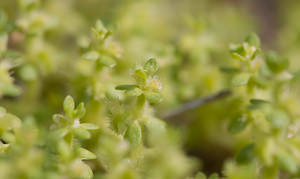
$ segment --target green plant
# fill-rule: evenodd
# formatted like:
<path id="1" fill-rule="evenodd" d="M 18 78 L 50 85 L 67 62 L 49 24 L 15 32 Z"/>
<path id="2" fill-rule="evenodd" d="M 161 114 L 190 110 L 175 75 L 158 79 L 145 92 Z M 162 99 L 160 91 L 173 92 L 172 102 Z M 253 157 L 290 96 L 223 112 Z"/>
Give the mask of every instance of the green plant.
<path id="1" fill-rule="evenodd" d="M 163 0 L 119 1 L 102 0 L 78 1 L 46 0 L 0 0 L 0 178 L 25 178 L 32 179 L 47 178 L 160 179 L 216 179 L 220 178 L 235 179 L 265 179 L 296 178 L 300 176 L 299 115 L 299 75 L 297 57 L 297 23 L 292 23 L 296 20 L 285 12 L 284 17 L 290 20 L 282 28 L 281 36 L 286 37 L 283 42 L 279 41 L 279 50 L 266 53 L 265 43 L 254 32 L 250 15 L 241 8 L 237 8 L 224 2 L 204 0 L 174 1 Z M 229 43 L 240 40 L 245 34 L 249 34 L 242 43 L 233 44 L 228 48 Z M 281 3 L 289 8 L 289 3 Z M 299 7 L 295 5 L 295 15 Z M 196 7 L 205 7 L 200 11 Z"/>

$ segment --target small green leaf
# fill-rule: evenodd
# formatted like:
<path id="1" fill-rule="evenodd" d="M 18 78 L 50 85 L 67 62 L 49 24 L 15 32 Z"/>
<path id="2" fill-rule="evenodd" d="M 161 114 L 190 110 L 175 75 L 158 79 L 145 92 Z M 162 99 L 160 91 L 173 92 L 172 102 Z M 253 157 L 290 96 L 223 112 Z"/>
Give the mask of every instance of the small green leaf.
<path id="1" fill-rule="evenodd" d="M 247 59 L 244 57 L 246 54 L 244 47 L 241 45 L 239 45 L 231 44 L 229 49 L 231 54 L 233 58 L 241 61 L 245 61 Z"/>
<path id="2" fill-rule="evenodd" d="M 155 74 L 158 70 L 159 66 L 158 68 L 158 64 L 156 60 L 157 59 L 151 58 L 145 63 L 144 68 L 145 72 L 149 75 L 151 75 Z"/>
<path id="3" fill-rule="evenodd" d="M 103 24 L 101 20 L 97 20 L 95 26 L 95 30 L 100 31 L 106 31 L 106 29 Z"/>
<path id="4" fill-rule="evenodd" d="M 160 93 L 156 92 L 153 92 L 147 91 L 145 92 L 144 93 L 144 94 L 147 100 L 151 103 L 158 103 L 162 101 L 162 95 Z"/>
<path id="5" fill-rule="evenodd" d="M 251 106 L 250 104 L 249 109 L 257 109 L 262 107 L 267 104 L 269 104 L 269 102 L 265 100 L 257 99 L 250 99 Z"/>
<path id="6" fill-rule="evenodd" d="M 5 112 L 1 110 L 2 116 L 0 118 L 0 133 L 2 129 L 3 131 L 8 130 L 14 130 L 14 131 L 20 128 L 22 124 L 20 119 L 16 116 L 12 114 L 8 113 L 3 113 Z"/>
<path id="7" fill-rule="evenodd" d="M 246 73 L 242 73 L 234 77 L 232 81 L 233 85 L 238 86 L 246 85 L 248 82 L 251 76 L 250 74 Z"/>
<path id="8" fill-rule="evenodd" d="M 91 136 L 90 132 L 87 130 L 81 127 L 76 127 L 78 128 L 73 128 L 73 131 L 74 135 L 80 139 L 89 139 Z"/>
<path id="9" fill-rule="evenodd" d="M 80 159 L 85 160 L 87 160 L 96 159 L 96 155 L 86 149 L 83 148 L 79 148 L 79 155 Z"/>
<path id="10" fill-rule="evenodd" d="M 58 129 L 52 132 L 51 136 L 55 137 L 56 138 L 62 138 L 68 134 L 69 130 L 66 128 L 62 128 Z"/>
<path id="11" fill-rule="evenodd" d="M 1 136 L 1 140 L 7 142 L 5 143 L 10 143 L 15 142 L 16 137 L 15 136 L 11 131 L 6 131 L 4 132 L 3 132 Z"/>
<path id="12" fill-rule="evenodd" d="M 99 53 L 96 51 L 92 51 L 85 53 L 83 56 L 83 58 L 87 60 L 96 61 L 99 57 Z"/>
<path id="13" fill-rule="evenodd" d="M 230 44 L 229 50 L 231 53 L 235 53 L 241 55 L 243 52 L 244 54 L 244 49 L 242 45 Z"/>
<path id="14" fill-rule="evenodd" d="M 245 58 L 239 54 L 237 53 L 232 53 L 232 57 L 235 59 L 242 61 L 246 61 L 246 58 Z"/>
<path id="15" fill-rule="evenodd" d="M 150 133 L 155 134 L 162 134 L 162 132 L 165 132 L 166 126 L 165 122 L 159 119 L 151 117 L 152 118 L 146 118 L 145 120 L 145 124 Z"/>
<path id="16" fill-rule="evenodd" d="M 240 71 L 239 69 L 234 67 L 230 67 L 224 66 L 225 67 L 220 67 L 220 71 L 221 71 L 225 73 L 236 73 Z"/>
<path id="17" fill-rule="evenodd" d="M 127 90 L 126 93 L 128 96 L 139 96 L 144 92 L 139 88 L 135 88 L 131 90 Z"/>
<path id="18" fill-rule="evenodd" d="M 291 153 L 284 151 L 280 151 L 277 156 L 278 161 L 279 163 L 279 167 L 285 171 L 293 174 L 297 172 L 298 170 L 298 164 L 299 164 L 297 160 Z"/>
<path id="19" fill-rule="evenodd" d="M 251 145 L 248 145 L 241 150 L 237 155 L 236 157 L 236 161 L 241 164 L 246 164 L 250 162 L 250 161 L 254 159 L 254 153 L 255 145 L 253 144 L 249 144 Z"/>
<path id="20" fill-rule="evenodd" d="M 244 43 L 239 45 L 232 45 L 230 46 L 230 50 L 232 57 L 238 60 L 245 61 L 253 60 L 260 51 L 260 41 L 258 37 L 258 36 L 253 33 L 254 34 L 251 34 L 246 38 Z"/>
<path id="21" fill-rule="evenodd" d="M 56 123 L 61 123 L 65 121 L 66 121 L 66 119 L 64 115 L 58 114 L 54 114 L 53 117 L 53 121 Z"/>
<path id="22" fill-rule="evenodd" d="M 251 80 L 255 86 L 259 87 L 260 88 L 267 88 L 269 85 L 270 81 L 267 80 L 261 77 L 252 77 Z"/>
<path id="23" fill-rule="evenodd" d="M 142 132 L 141 127 L 138 121 L 134 121 L 128 128 L 126 132 L 124 137 L 128 140 L 132 147 L 135 148 L 141 144 L 142 140 Z"/>
<path id="24" fill-rule="evenodd" d="M 79 118 L 79 119 L 83 117 L 85 115 L 86 111 L 84 104 L 85 103 L 80 103 L 77 107 L 75 111 L 73 111 L 74 113 L 73 118 Z"/>
<path id="25" fill-rule="evenodd" d="M 257 48 L 261 47 L 260 46 L 260 40 L 258 36 L 254 33 L 252 33 L 248 35 L 245 40 L 249 45 L 254 46 Z"/>
<path id="26" fill-rule="evenodd" d="M 114 89 L 110 90 L 108 90 L 105 95 L 107 99 L 111 101 L 115 101 L 118 100 L 118 101 L 122 99 L 124 95 L 123 94 L 122 92 Z"/>
<path id="27" fill-rule="evenodd" d="M 147 117 L 143 119 L 146 131 L 147 137 L 146 135 L 147 143 L 148 145 L 153 146 L 157 146 L 157 139 L 161 137 L 161 136 L 165 136 L 167 133 L 166 127 L 166 123 L 164 121 L 154 117 Z"/>
<path id="28" fill-rule="evenodd" d="M 71 156 L 71 150 L 68 144 L 63 140 L 61 140 L 58 144 L 58 151 L 61 156 L 64 160 L 68 160 Z"/>
<path id="29" fill-rule="evenodd" d="M 238 133 L 244 130 L 246 127 L 248 123 L 247 117 L 245 116 L 239 116 L 241 115 L 238 116 L 233 118 L 230 123 L 228 127 L 228 131 L 234 134 Z"/>
<path id="30" fill-rule="evenodd" d="M 147 83 L 145 87 L 144 88 L 150 91 L 157 92 L 161 90 L 162 89 L 162 85 L 160 81 L 156 78 L 149 78 L 147 81 Z"/>
<path id="31" fill-rule="evenodd" d="M 103 40 L 107 38 L 111 33 L 111 32 L 106 29 L 103 24 L 101 20 L 97 20 L 96 23 L 95 27 L 91 29 L 93 30 L 92 31 L 96 37 L 97 38 L 101 40 Z"/>
<path id="32" fill-rule="evenodd" d="M 80 126 L 81 127 L 84 129 L 89 130 L 95 130 L 99 129 L 99 126 L 96 125 L 92 123 L 81 123 Z"/>
<path id="33" fill-rule="evenodd" d="M 89 165 L 85 164 L 83 161 L 79 160 L 74 160 L 74 162 L 72 163 L 70 167 L 70 171 L 72 172 L 72 176 L 75 176 L 75 178 L 86 179 L 91 179 L 95 178 L 93 176 L 93 172 L 91 168 L 90 169 Z"/>
<path id="34" fill-rule="evenodd" d="M 136 88 L 138 88 L 138 86 L 136 85 L 119 85 L 114 89 L 119 90 L 132 90 Z"/>
<path id="35" fill-rule="evenodd" d="M 146 84 L 147 76 L 147 74 L 141 69 L 136 69 L 135 72 L 134 77 L 137 83 L 137 84 L 142 85 L 142 86 Z"/>
<path id="36" fill-rule="evenodd" d="M 68 95 L 65 99 L 63 103 L 64 110 L 67 116 L 70 117 L 71 117 L 74 110 L 75 105 L 74 101 L 72 97 Z"/>
<path id="37" fill-rule="evenodd" d="M 99 60 L 100 63 L 105 66 L 108 67 L 112 68 L 113 67 L 117 64 L 115 60 L 111 57 L 110 56 L 102 55 Z"/>
<path id="38" fill-rule="evenodd" d="M 288 68 L 289 64 L 288 60 L 289 59 L 278 56 L 275 52 L 269 52 L 266 56 L 265 60 L 268 67 L 273 73 L 279 73 L 283 71 Z"/>

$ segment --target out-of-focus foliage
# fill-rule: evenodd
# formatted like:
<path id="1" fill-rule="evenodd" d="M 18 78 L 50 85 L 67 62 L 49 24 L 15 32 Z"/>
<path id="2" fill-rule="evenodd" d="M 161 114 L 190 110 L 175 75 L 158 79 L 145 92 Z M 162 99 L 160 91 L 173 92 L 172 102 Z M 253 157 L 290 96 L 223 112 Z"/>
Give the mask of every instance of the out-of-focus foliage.
<path id="1" fill-rule="evenodd" d="M 46 178 L 153 179 L 216 179 L 220 178 L 237 179 L 252 179 L 259 178 L 270 179 L 300 177 L 300 142 L 299 130 L 300 124 L 299 79 L 299 14 L 300 4 L 296 1 L 278 2 L 281 7 L 282 26 L 278 30 L 279 38 L 273 37 L 279 52 L 270 51 L 265 48 L 266 44 L 253 32 L 259 30 L 249 9 L 233 1 L 209 0 L 24 0 L 0 0 L 0 178 Z M 230 90 L 233 95 L 189 111 L 166 121 L 162 116 L 168 111 L 180 108 L 185 102 L 224 90 Z M 174 125 L 177 117 L 181 121 L 179 126 Z"/>

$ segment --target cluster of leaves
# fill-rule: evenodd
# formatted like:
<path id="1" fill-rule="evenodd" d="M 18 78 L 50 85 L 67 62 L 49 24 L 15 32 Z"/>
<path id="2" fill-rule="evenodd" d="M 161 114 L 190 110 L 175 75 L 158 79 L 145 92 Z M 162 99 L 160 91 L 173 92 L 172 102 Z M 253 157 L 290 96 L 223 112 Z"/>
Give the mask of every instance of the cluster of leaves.
<path id="1" fill-rule="evenodd" d="M 134 76 L 137 84 L 133 85 L 120 85 L 115 88 L 118 90 L 125 90 L 127 95 L 132 96 L 143 96 L 140 98 L 145 98 L 151 103 L 157 103 L 161 102 L 162 98 L 160 93 L 158 92 L 161 90 L 162 86 L 160 82 L 157 78 L 157 76 L 152 76 L 157 72 L 158 68 L 158 65 L 156 60 L 152 58 L 145 63 L 143 69 L 139 68 L 135 69 Z"/>
<path id="2" fill-rule="evenodd" d="M 288 69 L 289 65 L 288 59 L 280 56 L 274 52 L 270 52 L 265 55 L 256 56 L 260 51 L 260 45 L 258 37 L 252 34 L 245 41 L 242 45 L 233 46 L 231 49 L 232 56 L 241 62 L 235 73 L 232 77 L 232 84 L 240 101 L 240 106 L 235 115 L 229 124 L 228 129 L 232 134 L 246 135 L 250 139 L 250 143 L 245 143 L 236 156 L 236 162 L 242 166 L 231 165 L 227 171 L 229 176 L 233 176 L 239 178 L 246 178 L 245 172 L 237 172 L 241 166 L 249 169 L 249 171 L 253 170 L 253 173 L 247 178 L 275 178 L 279 176 L 282 171 L 286 172 L 292 175 L 297 175 L 299 167 L 298 158 L 299 151 L 298 143 L 299 139 L 297 135 L 298 112 L 294 110 L 295 105 L 298 106 L 293 90 L 285 90 L 288 88 L 293 88 L 295 77 Z M 289 105 L 293 102 L 293 106 Z"/>
<path id="3" fill-rule="evenodd" d="M 55 122 L 51 130 L 50 129 L 44 130 L 36 125 L 35 119 L 32 116 L 27 118 L 22 121 L 17 117 L 11 114 L 7 113 L 5 109 L 1 108 L 1 171 L 1 178 L 54 178 L 61 177 L 84 178 L 93 178 L 93 173 L 89 166 L 81 160 L 86 160 L 95 159 L 95 155 L 89 151 L 81 147 L 80 140 L 90 138 L 90 133 L 86 130 L 93 130 L 98 129 L 98 126 L 90 123 L 80 123 L 80 118 L 85 114 L 85 109 L 82 102 L 75 110 L 74 107 L 73 97 L 67 96 L 64 102 L 64 106 L 65 116 L 58 114 L 53 116 Z"/>
<path id="4" fill-rule="evenodd" d="M 78 178 L 93 178 L 93 173 L 91 167 L 96 171 L 96 178 L 180 178 L 186 176 L 192 168 L 192 163 L 182 152 L 177 144 L 174 131 L 167 129 L 164 122 L 154 116 L 152 107 L 150 105 L 161 102 L 162 98 L 160 93 L 161 83 L 155 74 L 158 70 L 158 62 L 152 58 L 146 62 L 143 68 L 137 67 L 134 73 L 137 85 L 119 85 L 115 89 L 109 87 L 117 82 L 101 80 L 107 75 L 112 76 L 118 81 L 118 76 L 113 76 L 111 68 L 115 66 L 117 61 L 121 56 L 121 50 L 111 37 L 111 32 L 104 27 L 101 21 L 97 21 L 95 27 L 91 29 L 95 38 L 91 40 L 83 37 L 78 40 L 81 53 L 82 53 L 74 67 L 79 70 L 75 73 L 74 84 L 77 80 L 86 79 L 88 85 L 83 88 L 89 97 L 87 101 L 89 111 L 98 125 L 79 121 L 85 116 L 86 110 L 82 102 L 76 108 L 72 96 L 67 96 L 64 100 L 63 107 L 65 115 L 57 114 L 53 115 L 54 124 L 39 123 L 37 117 L 27 114 L 22 121 L 2 108 L 1 120 L 3 124 L 1 132 L 1 164 L 2 178 L 55 178 L 59 177 Z M 10 35 L 18 34 L 22 36 L 21 41 L 17 41 L 13 48 L 17 49 L 24 44 L 26 48 L 21 50 L 23 54 L 17 65 L 18 77 L 28 83 L 28 90 L 39 89 L 35 86 L 43 83 L 39 80 L 46 79 L 58 70 L 51 65 L 56 65 L 55 58 L 50 54 L 52 44 L 45 39 L 45 35 L 49 29 L 47 21 L 40 13 L 45 14 L 39 7 L 40 3 L 36 1 L 31 2 L 19 1 L 23 16 L 15 22 L 16 29 L 12 31 Z M 82 141 L 91 138 L 90 130 L 94 130 L 93 145 L 89 147 L 94 153 L 82 147 Z M 107 110 L 106 119 L 98 119 L 97 112 Z M 36 94 L 27 95 L 31 91 L 22 91 L 26 93 L 20 98 L 34 99 Z M 105 101 L 110 104 L 102 108 L 97 105 Z M 82 160 L 90 160 L 94 160 L 90 167 Z M 163 152 L 159 152 L 162 145 L 170 149 Z M 8 34 L 5 34 L 4 45 L 8 44 Z M 14 85 L 7 68 L 6 75 L 11 79 L 10 84 Z M 173 165 L 176 160 L 183 161 L 178 165 Z M 127 90 L 124 95 L 117 90 Z M 4 96 L 10 94 L 3 91 Z M 166 160 L 171 157 L 174 160 Z M 47 66 L 37 60 L 44 62 Z M 127 103 L 133 101 L 132 105 Z M 86 120 L 89 120 L 89 113 Z"/>
<path id="5" fill-rule="evenodd" d="M 192 2 L 192 6 L 210 4 L 205 1 L 177 1 L 173 4 L 188 15 L 177 18 L 177 11 L 168 11 L 170 1 L 125 1 L 116 5 L 110 1 L 95 1 L 25 0 L 14 1 L 2 0 L 0 4 L 12 5 L 12 12 L 7 8 L 7 14 L 0 10 L 0 98 L 1 102 L 0 113 L 0 178 L 87 178 L 120 179 L 216 179 L 220 178 L 237 179 L 250 179 L 257 178 L 276 179 L 281 176 L 300 177 L 299 122 L 299 74 L 291 70 L 288 59 L 280 56 L 274 52 L 264 54 L 258 37 L 251 33 L 242 44 L 231 45 L 228 53 L 227 44 L 245 33 L 236 33 L 235 26 L 247 33 L 250 29 L 245 17 L 241 17 L 241 12 L 217 3 L 212 5 L 217 7 L 209 9 L 213 14 L 184 9 Z M 194 121 L 188 128 L 170 125 L 158 116 L 165 111 L 179 106 L 186 101 L 225 89 L 231 90 L 233 95 L 227 100 L 207 107 L 208 111 L 201 110 L 180 116 L 183 122 L 190 117 L 201 120 Z M 198 148 L 209 151 L 208 159 L 213 158 L 216 152 L 222 152 L 222 147 L 229 148 L 234 155 L 228 156 L 219 171 L 210 171 L 196 159 L 186 154 L 183 143 L 187 145 L 186 150 Z M 93 12 L 100 13 L 98 7 L 107 4 L 111 6 L 115 5 L 116 14 L 104 16 L 104 21 L 97 20 L 89 36 L 87 30 L 94 19 Z M 228 131 L 222 130 L 226 123 Z M 82 102 L 76 106 L 74 100 Z M 92 12 L 85 12 L 85 8 Z"/>

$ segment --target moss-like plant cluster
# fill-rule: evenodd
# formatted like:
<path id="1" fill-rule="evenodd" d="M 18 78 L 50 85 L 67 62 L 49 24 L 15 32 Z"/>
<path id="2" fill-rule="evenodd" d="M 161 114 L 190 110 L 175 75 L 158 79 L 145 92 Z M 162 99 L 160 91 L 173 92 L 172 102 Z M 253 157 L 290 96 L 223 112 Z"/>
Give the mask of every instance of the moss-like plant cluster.
<path id="1" fill-rule="evenodd" d="M 250 15 L 242 9 L 221 1 L 195 0 L 180 1 L 164 0 L 83 0 L 0 0 L 0 178 L 7 179 L 86 179 L 90 178 L 109 179 L 272 179 L 300 177 L 300 94 L 298 62 L 299 32 L 297 24 L 297 11 L 300 7 L 296 2 L 282 3 L 282 6 L 291 8 L 291 13 L 282 12 L 285 23 L 278 33 L 287 38 L 277 40 L 278 52 L 270 51 L 255 33 L 256 27 Z"/>

